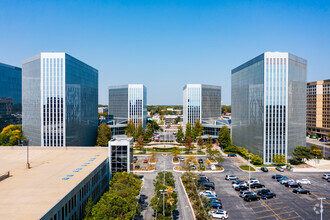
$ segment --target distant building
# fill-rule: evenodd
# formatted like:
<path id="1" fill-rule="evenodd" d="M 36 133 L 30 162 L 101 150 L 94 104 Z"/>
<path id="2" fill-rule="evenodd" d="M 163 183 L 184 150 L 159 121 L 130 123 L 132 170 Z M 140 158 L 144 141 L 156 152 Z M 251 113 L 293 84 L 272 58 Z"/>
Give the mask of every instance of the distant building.
<path id="1" fill-rule="evenodd" d="M 3 128 L 10 124 L 21 124 L 22 104 L 22 70 L 21 68 L 8 65 L 0 63 L 0 133 Z"/>
<path id="2" fill-rule="evenodd" d="M 307 83 L 307 130 L 310 134 L 314 133 L 321 136 L 327 136 L 330 132 L 330 79 L 327 80 L 311 82 Z"/>
<path id="3" fill-rule="evenodd" d="M 65 53 L 40 53 L 23 61 L 23 83 L 22 87 L 23 91 L 23 131 L 32 146 L 52 146 L 56 147 L 71 146 L 94 146 L 97 132 L 98 120 L 98 71 L 92 67 Z"/>
<path id="4" fill-rule="evenodd" d="M 100 114 L 107 113 L 108 112 L 108 108 L 106 107 L 98 107 L 98 113 L 102 113 Z"/>
<path id="5" fill-rule="evenodd" d="M 258 155 L 262 157 L 265 164 L 271 163 L 274 155 L 279 154 L 285 155 L 286 159 L 290 158 L 295 147 L 306 145 L 306 75 L 307 61 L 303 59 L 288 53 L 276 52 L 266 52 L 232 70 L 232 136 L 234 145 L 247 148 L 250 152 Z"/>
<path id="6" fill-rule="evenodd" d="M 110 172 L 112 175 L 117 172 L 129 172 L 133 171 L 133 138 L 116 138 L 109 141 L 109 162 Z"/>
<path id="7" fill-rule="evenodd" d="M 147 90 L 145 86 L 141 84 L 127 84 L 129 85 L 115 86 L 110 86 L 109 89 L 109 106 L 108 104 L 109 119 L 113 120 L 112 125 L 109 126 L 113 132 L 118 133 L 119 132 L 115 130 L 125 131 L 122 129 L 122 125 L 126 125 L 129 120 L 133 120 L 136 125 L 141 122 L 144 128 L 146 126 L 147 112 Z M 120 133 L 117 135 L 121 135 L 125 133 Z M 115 129 L 118 127 L 119 125 L 119 129 Z"/>

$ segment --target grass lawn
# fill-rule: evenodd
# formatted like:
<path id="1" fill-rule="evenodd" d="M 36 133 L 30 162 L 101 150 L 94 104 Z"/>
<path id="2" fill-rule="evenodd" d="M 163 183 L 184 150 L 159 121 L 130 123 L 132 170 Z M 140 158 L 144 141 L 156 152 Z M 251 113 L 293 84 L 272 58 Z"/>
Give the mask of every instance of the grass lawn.
<path id="1" fill-rule="evenodd" d="M 249 166 L 247 165 L 242 165 L 239 167 L 243 170 L 249 171 Z M 252 167 L 250 167 L 250 171 L 254 171 L 256 170 Z"/>

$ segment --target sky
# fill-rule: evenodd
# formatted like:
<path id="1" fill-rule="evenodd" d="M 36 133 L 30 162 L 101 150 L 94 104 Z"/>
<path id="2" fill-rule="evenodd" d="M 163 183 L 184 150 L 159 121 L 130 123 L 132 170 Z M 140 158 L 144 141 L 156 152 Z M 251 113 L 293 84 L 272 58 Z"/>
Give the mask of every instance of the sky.
<path id="1" fill-rule="evenodd" d="M 222 95 L 223 105 L 231 104 L 231 70 L 266 51 L 274 51 L 289 52 L 308 60 L 307 81 L 330 79 L 330 1 L 278 0 L 274 1 L 204 0 L 178 0 L 174 1 L 152 0 L 121 1 L 43 0 L 0 0 L 0 62 L 21 67 L 23 59 L 41 52 L 65 52 L 99 70 L 99 104 L 108 104 L 108 86 L 132 83 L 143 83 L 147 88 L 148 94 L 147 103 L 161 105 L 182 105 L 182 87 L 188 83 L 200 83 L 222 86 Z"/>

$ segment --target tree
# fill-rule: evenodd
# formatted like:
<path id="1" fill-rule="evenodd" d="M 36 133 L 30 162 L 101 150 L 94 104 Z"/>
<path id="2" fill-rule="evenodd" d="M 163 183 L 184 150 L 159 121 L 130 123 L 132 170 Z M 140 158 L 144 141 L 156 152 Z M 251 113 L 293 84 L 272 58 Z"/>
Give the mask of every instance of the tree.
<path id="1" fill-rule="evenodd" d="M 85 215 L 84 220 L 92 220 L 93 218 L 92 211 L 93 207 L 93 203 L 92 202 L 91 197 L 89 197 L 85 208 Z"/>
<path id="2" fill-rule="evenodd" d="M 318 159 L 322 159 L 323 155 L 322 157 L 322 149 L 319 147 L 315 145 L 313 145 L 309 148 L 311 148 L 313 155 L 317 157 Z"/>
<path id="3" fill-rule="evenodd" d="M 171 152 L 174 157 L 176 158 L 178 154 L 179 156 L 180 152 L 180 149 L 177 147 L 173 148 L 172 148 Z"/>
<path id="4" fill-rule="evenodd" d="M 106 124 L 105 123 L 101 123 L 98 128 L 97 138 L 96 142 L 96 146 L 108 146 L 108 143 L 111 138 L 111 131 L 110 127 Z"/>
<path id="5" fill-rule="evenodd" d="M 177 124 L 178 124 L 180 120 L 180 116 L 177 116 L 174 123 Z"/>
<path id="6" fill-rule="evenodd" d="M 148 142 L 150 142 L 151 141 L 153 136 L 152 127 L 151 123 L 148 123 L 146 127 L 145 133 L 144 135 L 144 139 Z"/>
<path id="7" fill-rule="evenodd" d="M 192 135 L 192 126 L 190 122 L 189 121 L 186 125 L 185 138 L 190 137 L 191 139 Z"/>
<path id="8" fill-rule="evenodd" d="M 135 124 L 133 120 L 129 120 L 127 124 L 127 128 L 125 130 L 125 134 L 129 137 L 135 137 Z"/>
<path id="9" fill-rule="evenodd" d="M 137 146 L 140 151 L 142 151 L 144 148 L 144 140 L 142 135 L 140 135 L 137 139 Z"/>
<path id="10" fill-rule="evenodd" d="M 177 134 L 176 133 L 177 142 L 182 143 L 184 138 L 184 135 L 182 126 L 179 126 Z"/>
<path id="11" fill-rule="evenodd" d="M 285 155 L 281 154 L 277 154 L 273 156 L 273 163 L 278 166 L 279 165 L 283 165 L 287 162 L 286 161 Z"/>
<path id="12" fill-rule="evenodd" d="M 151 124 L 152 132 L 158 132 L 156 131 L 161 130 L 160 126 L 158 124 L 155 120 L 148 121 L 149 124 Z"/>
<path id="13" fill-rule="evenodd" d="M 218 164 L 219 166 L 220 164 L 221 163 L 225 160 L 224 159 L 221 154 L 222 153 L 218 152 L 214 155 L 214 159 Z"/>
<path id="14" fill-rule="evenodd" d="M 188 152 L 192 149 L 192 138 L 188 136 L 187 136 L 185 140 L 185 147 Z"/>
<path id="15" fill-rule="evenodd" d="M 200 136 L 197 138 L 197 144 L 200 150 L 201 151 L 204 144 L 203 138 Z"/>
<path id="16" fill-rule="evenodd" d="M 311 149 L 304 146 L 297 146 L 294 150 L 292 154 L 293 154 L 294 158 L 300 162 L 301 163 L 304 159 L 309 160 L 313 158 L 313 153 Z"/>
<path id="17" fill-rule="evenodd" d="M 194 125 L 192 131 L 192 136 L 193 140 L 197 140 L 195 139 L 203 134 L 203 128 L 202 123 L 198 120 L 197 120 Z"/>
<path id="18" fill-rule="evenodd" d="M 0 134 L 0 146 L 16 146 L 26 139 L 23 135 L 22 128 L 22 126 L 18 125 L 8 125 L 7 127 L 3 128 L 2 132 Z"/>
<path id="19" fill-rule="evenodd" d="M 220 145 L 224 147 L 225 148 L 232 145 L 232 142 L 230 132 L 227 126 L 225 125 L 223 125 L 220 130 L 219 135 L 219 139 L 218 137 Z"/>
<path id="20" fill-rule="evenodd" d="M 255 165 L 259 165 L 263 164 L 263 162 L 262 158 L 257 155 L 252 155 L 251 159 L 251 163 Z M 284 164 L 285 162 L 285 157 L 284 159 Z"/>
<path id="21" fill-rule="evenodd" d="M 136 140 L 139 136 L 143 136 L 144 135 L 143 130 L 143 128 L 142 121 L 140 120 L 137 127 L 136 126 L 135 133 L 135 138 Z"/>
<path id="22" fill-rule="evenodd" d="M 207 140 L 206 147 L 206 151 L 209 155 L 210 157 L 212 153 L 213 152 L 211 152 L 213 147 L 212 140 L 212 139 L 209 135 Z"/>

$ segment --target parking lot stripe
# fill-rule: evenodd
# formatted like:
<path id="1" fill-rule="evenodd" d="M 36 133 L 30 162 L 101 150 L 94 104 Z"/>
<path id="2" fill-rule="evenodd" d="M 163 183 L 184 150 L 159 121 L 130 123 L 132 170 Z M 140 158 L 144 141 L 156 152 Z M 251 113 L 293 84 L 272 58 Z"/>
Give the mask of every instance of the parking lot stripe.
<path id="1" fill-rule="evenodd" d="M 302 217 L 298 215 L 299 216 L 295 216 L 284 219 L 282 220 L 287 220 L 297 218 L 302 218 Z"/>
<path id="2" fill-rule="evenodd" d="M 265 216 L 259 217 L 256 219 L 259 219 L 271 217 L 276 215 L 268 215 L 270 216 Z"/>
<path id="3" fill-rule="evenodd" d="M 270 204 L 269 205 L 274 205 L 284 203 L 282 202 L 279 202 Z M 264 202 L 267 206 L 268 204 L 267 204 Z"/>
<path id="4" fill-rule="evenodd" d="M 295 212 L 293 211 L 290 211 L 286 212 L 280 213 L 277 215 L 279 215 Z"/>
<path id="5" fill-rule="evenodd" d="M 267 204 L 263 201 L 263 202 L 275 215 L 281 220 L 281 219 L 277 213 L 276 215 L 276 212 Z M 276 203 L 278 204 L 282 203 L 281 201 L 280 203 Z M 273 204 L 272 203 L 272 205 L 273 205 Z"/>
<path id="6" fill-rule="evenodd" d="M 284 209 L 284 208 L 288 208 L 288 206 L 284 207 L 282 207 L 274 209 L 273 210 Z M 270 211 L 272 210 L 265 210 L 263 211 L 259 211 L 254 213 L 258 213 Z M 264 206 L 263 205 L 263 207 L 264 207 Z"/>

